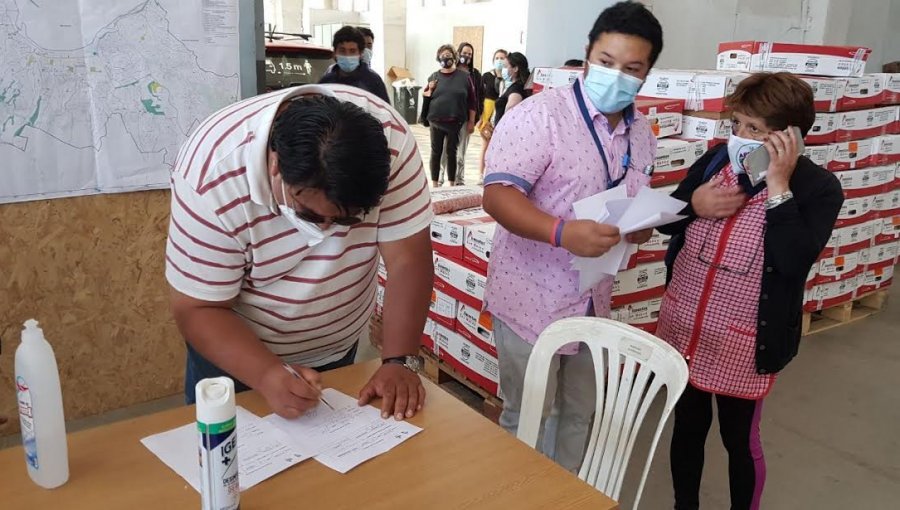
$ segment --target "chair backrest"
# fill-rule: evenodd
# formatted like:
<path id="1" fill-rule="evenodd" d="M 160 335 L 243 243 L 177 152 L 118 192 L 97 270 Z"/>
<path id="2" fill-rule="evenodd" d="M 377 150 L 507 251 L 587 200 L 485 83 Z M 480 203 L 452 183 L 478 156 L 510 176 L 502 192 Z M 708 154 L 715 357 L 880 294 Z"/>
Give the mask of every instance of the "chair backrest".
<path id="1" fill-rule="evenodd" d="M 638 506 L 652 459 L 664 426 L 688 381 L 688 367 L 681 355 L 671 346 L 654 336 L 638 329 L 612 320 L 592 317 L 578 317 L 559 320 L 547 327 L 537 340 L 527 366 L 523 390 L 523 396 L 517 437 L 531 447 L 535 447 L 539 434 L 551 360 L 553 356 L 564 344 L 580 341 L 590 349 L 596 373 L 597 399 L 594 420 L 584 460 L 578 476 L 611 498 L 618 499 L 624 477 L 636 438 L 648 410 L 661 388 L 666 387 L 666 398 L 663 412 L 657 425 L 644 467 L 633 508 Z"/>

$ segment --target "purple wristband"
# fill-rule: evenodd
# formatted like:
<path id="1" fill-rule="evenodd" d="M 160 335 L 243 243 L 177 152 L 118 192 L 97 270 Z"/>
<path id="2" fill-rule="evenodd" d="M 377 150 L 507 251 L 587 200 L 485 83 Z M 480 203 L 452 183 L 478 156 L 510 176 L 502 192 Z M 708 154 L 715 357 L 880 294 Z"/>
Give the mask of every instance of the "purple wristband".
<path id="1" fill-rule="evenodd" d="M 561 219 L 557 221 L 554 237 L 554 246 L 558 247 L 561 246 L 561 239 L 564 225 L 566 221 Z"/>

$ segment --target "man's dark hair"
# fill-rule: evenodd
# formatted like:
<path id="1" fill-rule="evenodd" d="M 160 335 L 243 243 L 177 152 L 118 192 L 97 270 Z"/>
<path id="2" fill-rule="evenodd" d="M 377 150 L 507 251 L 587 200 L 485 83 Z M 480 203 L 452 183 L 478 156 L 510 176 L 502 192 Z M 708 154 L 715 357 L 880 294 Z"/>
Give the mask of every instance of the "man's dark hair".
<path id="1" fill-rule="evenodd" d="M 611 6 L 603 11 L 597 19 L 589 35 L 588 54 L 590 49 L 603 33 L 617 33 L 636 36 L 646 40 L 651 43 L 650 66 L 654 65 L 663 47 L 663 37 L 662 28 L 659 22 L 651 12 L 641 3 L 630 1 L 622 1 Z"/>
<path id="2" fill-rule="evenodd" d="M 282 178 L 286 184 L 318 189 L 345 214 L 361 209 L 366 212 L 379 204 L 387 189 L 390 167 L 390 154 L 387 140 L 380 122 L 361 108 L 349 102 L 343 102 L 331 97 L 317 95 L 297 98 L 275 119 L 272 136 L 272 148 L 276 152 Z"/>
<path id="3" fill-rule="evenodd" d="M 564 64 L 565 67 L 583 67 L 584 65 L 584 61 L 580 59 L 568 59 Z"/>
<path id="4" fill-rule="evenodd" d="M 370 28 L 366 27 L 357 27 L 357 29 L 361 32 L 364 37 L 368 37 L 374 40 L 375 40 L 375 36 L 373 31 Z"/>
<path id="5" fill-rule="evenodd" d="M 336 50 L 340 44 L 347 42 L 357 43 L 360 54 L 366 47 L 365 39 L 362 32 L 354 26 L 344 26 L 333 34 L 333 49 Z"/>

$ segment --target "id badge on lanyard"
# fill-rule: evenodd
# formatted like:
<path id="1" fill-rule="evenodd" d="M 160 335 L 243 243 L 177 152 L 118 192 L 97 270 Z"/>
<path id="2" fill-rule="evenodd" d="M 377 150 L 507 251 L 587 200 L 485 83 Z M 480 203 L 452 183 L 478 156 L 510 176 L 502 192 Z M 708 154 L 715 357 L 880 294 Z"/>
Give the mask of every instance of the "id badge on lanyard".
<path id="1" fill-rule="evenodd" d="M 606 175 L 607 190 L 617 187 L 625 178 L 631 158 L 631 145 L 629 140 L 626 154 L 623 158 L 622 162 L 623 174 L 618 178 L 613 181 L 607 157 L 601 141 L 590 115 L 585 101 L 580 82 L 576 81 L 574 85 L 574 90 L 576 101 L 582 116 L 597 148 L 603 162 Z"/>

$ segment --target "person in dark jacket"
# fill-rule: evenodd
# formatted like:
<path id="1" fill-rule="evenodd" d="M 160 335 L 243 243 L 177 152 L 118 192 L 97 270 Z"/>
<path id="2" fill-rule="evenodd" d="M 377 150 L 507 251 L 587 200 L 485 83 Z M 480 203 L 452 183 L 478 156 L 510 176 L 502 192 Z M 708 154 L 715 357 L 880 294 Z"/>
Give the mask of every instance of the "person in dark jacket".
<path id="1" fill-rule="evenodd" d="M 498 124 L 506 111 L 516 106 L 530 95 L 529 91 L 525 89 L 525 85 L 530 75 L 527 58 L 522 53 L 516 52 L 508 54 L 506 67 L 500 70 L 506 86 L 505 90 L 495 104 L 495 116 L 494 125 Z"/>
<path id="2" fill-rule="evenodd" d="M 670 454 L 676 509 L 698 509 L 705 440 L 712 421 L 712 401 L 716 400 L 721 436 L 729 457 L 731 509 L 758 509 L 765 479 L 765 467 L 759 428 L 762 404 L 779 373 L 797 352 L 801 333 L 802 303 L 806 277 L 828 241 L 844 197 L 837 177 L 800 155 L 794 126 L 805 136 L 815 121 L 813 92 L 807 84 L 789 73 L 757 73 L 744 79 L 727 102 L 732 112 L 732 134 L 727 145 L 715 147 L 694 165 L 672 196 L 688 203 L 685 220 L 658 229 L 661 233 L 673 235 L 669 250 L 675 255 L 659 318 L 657 335 L 678 349 L 688 362 L 690 381 L 677 406 Z M 743 165 L 748 153 L 763 146 L 771 158 L 764 181 L 753 187 Z"/>
<path id="3" fill-rule="evenodd" d="M 423 92 L 423 105 L 422 110 L 423 124 L 430 127 L 431 147 L 430 169 L 434 188 L 439 186 L 441 157 L 446 149 L 447 155 L 447 176 L 450 187 L 456 185 L 457 175 L 457 154 L 461 130 L 470 135 L 474 130 L 476 110 L 476 93 L 469 78 L 469 73 L 457 68 L 458 55 L 452 45 L 443 45 L 437 50 L 436 58 L 441 67 L 439 71 L 434 73 L 429 77 L 428 84 Z"/>
<path id="4" fill-rule="evenodd" d="M 379 75 L 370 69 L 369 65 L 361 60 L 367 43 L 362 33 L 356 27 L 344 26 L 333 35 L 333 47 L 337 64 L 320 79 L 319 83 L 335 83 L 348 85 L 365 90 L 377 96 L 389 104 L 390 100 L 384 83 Z"/>
<path id="5" fill-rule="evenodd" d="M 474 48 L 469 42 L 462 42 L 457 49 L 458 57 L 457 70 L 469 72 L 470 86 L 475 93 L 476 107 L 476 119 L 480 117 L 483 108 L 484 94 L 482 86 L 482 76 L 479 70 L 474 67 Z M 459 185 L 465 185 L 465 160 L 466 152 L 471 131 L 470 132 L 465 125 L 460 128 L 457 156 L 457 166 L 456 183 Z M 441 161 L 441 182 L 443 182 L 443 176 L 446 169 L 447 155 L 446 150 Z"/>

